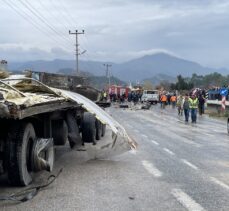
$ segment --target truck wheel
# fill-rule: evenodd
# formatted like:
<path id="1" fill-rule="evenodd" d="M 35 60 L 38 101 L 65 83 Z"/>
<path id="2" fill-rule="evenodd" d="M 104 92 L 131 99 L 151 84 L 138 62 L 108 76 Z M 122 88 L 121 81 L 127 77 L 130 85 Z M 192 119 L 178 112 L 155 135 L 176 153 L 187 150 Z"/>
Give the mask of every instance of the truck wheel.
<path id="1" fill-rule="evenodd" d="M 32 178 L 31 173 L 32 173 L 30 160 L 31 162 L 31 154 L 34 142 L 36 137 L 33 125 L 31 123 L 17 122 L 17 124 L 13 125 L 8 134 L 7 146 L 8 160 L 7 158 L 8 164 L 7 168 L 8 172 L 8 179 L 11 185 L 18 185 L 25 186 L 31 183 L 32 182 Z"/>
<path id="2" fill-rule="evenodd" d="M 65 121 L 63 120 L 56 120 L 58 121 L 53 121 L 52 134 L 55 146 L 56 145 L 65 145 L 67 140 L 68 140 L 68 127 Z"/>
<path id="3" fill-rule="evenodd" d="M 229 118 L 227 121 L 227 131 L 229 135 Z"/>
<path id="4" fill-rule="evenodd" d="M 96 140 L 100 140 L 102 135 L 102 123 L 98 120 L 96 118 Z"/>
<path id="5" fill-rule="evenodd" d="M 83 143 L 91 143 L 96 144 L 96 138 L 95 140 L 96 133 L 96 129 L 95 125 L 96 120 L 94 115 L 88 112 L 85 112 L 83 116 L 82 127 L 82 139 Z"/>
<path id="6" fill-rule="evenodd" d="M 105 136 L 106 128 L 106 124 L 102 124 L 102 132 L 101 136 L 104 137 Z"/>

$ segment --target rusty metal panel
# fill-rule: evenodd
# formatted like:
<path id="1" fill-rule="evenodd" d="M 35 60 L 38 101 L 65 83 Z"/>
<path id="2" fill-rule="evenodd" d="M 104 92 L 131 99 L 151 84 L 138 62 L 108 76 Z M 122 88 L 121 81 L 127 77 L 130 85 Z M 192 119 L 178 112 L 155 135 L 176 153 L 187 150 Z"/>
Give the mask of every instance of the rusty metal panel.
<path id="1" fill-rule="evenodd" d="M 63 75 L 50 73 L 40 72 L 32 72 L 32 77 L 47 85 L 51 87 L 63 89 L 67 90 L 71 90 L 75 87 L 79 86 L 80 85 L 88 85 L 88 80 L 84 77 L 75 76 L 67 75 Z"/>

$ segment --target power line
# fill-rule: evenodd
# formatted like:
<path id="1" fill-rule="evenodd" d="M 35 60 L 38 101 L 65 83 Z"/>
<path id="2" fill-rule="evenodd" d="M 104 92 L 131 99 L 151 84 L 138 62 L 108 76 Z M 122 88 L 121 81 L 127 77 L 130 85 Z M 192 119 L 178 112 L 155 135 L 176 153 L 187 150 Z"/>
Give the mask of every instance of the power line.
<path id="1" fill-rule="evenodd" d="M 62 17 L 61 20 L 66 20 L 66 24 L 67 23 L 71 22 L 73 26 L 77 25 L 77 22 L 76 22 L 74 17 L 73 17 L 71 12 L 68 9 L 65 2 L 62 1 L 64 0 L 60 0 L 53 3 L 53 0 L 50 0 L 50 4 L 52 1 L 53 5 L 58 12 L 59 10 L 59 13 Z M 92 65 L 87 63 L 84 64 L 87 66 L 88 70 L 92 69 Z M 88 56 L 88 50 L 83 52 L 87 52 L 84 54 L 87 59 L 90 60 Z M 82 41 L 81 48 L 83 48 L 84 44 L 87 44 L 83 41 L 85 40 L 83 38 Z M 60 8 L 54 3 L 58 2 L 60 4 L 58 4 L 61 8 L 61 10 L 58 9 Z M 85 45 L 87 50 L 88 49 L 89 49 L 88 45 Z M 39 0 L 40 3 L 41 0 Z M 86 36 L 85 37 L 86 39 Z"/>
<path id="2" fill-rule="evenodd" d="M 62 38 L 65 42 L 66 40 L 66 38 L 53 27 L 49 24 L 43 16 L 40 16 L 39 12 L 36 11 L 30 3 L 27 3 L 27 4 L 21 0 L 18 1 L 38 19 L 43 23 L 47 26 L 45 27 L 47 27 L 56 34 L 60 36 L 60 38 Z"/>
<path id="3" fill-rule="evenodd" d="M 13 5 L 12 6 L 12 2 L 4 0 L 2 1 L 16 13 L 28 22 L 35 28 L 40 32 L 41 32 L 47 36 L 48 38 L 52 40 L 53 43 L 54 41 L 60 45 L 65 49 L 67 50 L 67 48 L 63 46 L 59 42 L 59 41 L 54 38 L 51 38 L 49 33 L 40 26 L 37 22 L 35 23 L 30 16 L 26 13 L 20 12 L 23 10 L 21 10 L 17 7 Z"/>
<path id="4" fill-rule="evenodd" d="M 74 26 L 74 28 L 77 24 L 75 20 L 71 14 L 68 10 L 66 6 L 66 2 L 65 4 L 62 0 L 57 1 L 62 4 L 61 5 L 59 4 L 61 6 L 61 10 L 60 10 L 63 16 L 65 16 L 67 21 L 70 22 L 71 22 L 72 26 Z"/>
<path id="5" fill-rule="evenodd" d="M 38 1 L 40 5 L 43 9 L 44 11 L 48 12 L 48 14 L 52 16 L 52 20 L 53 18 L 56 22 L 56 18 L 57 18 L 53 13 L 54 10 L 51 10 L 51 11 L 47 9 L 47 7 L 43 4 L 42 0 L 38 0 Z M 69 22 L 63 23 L 66 21 L 62 21 L 66 19 L 60 18 L 59 17 L 58 21 L 58 23 L 66 30 L 64 31 L 68 30 L 69 26 L 68 28 L 68 25 L 64 25 Z M 65 37 L 70 41 L 70 40 L 69 36 Z M 29 1 L 27 0 L 26 0 L 27 2 Z"/>

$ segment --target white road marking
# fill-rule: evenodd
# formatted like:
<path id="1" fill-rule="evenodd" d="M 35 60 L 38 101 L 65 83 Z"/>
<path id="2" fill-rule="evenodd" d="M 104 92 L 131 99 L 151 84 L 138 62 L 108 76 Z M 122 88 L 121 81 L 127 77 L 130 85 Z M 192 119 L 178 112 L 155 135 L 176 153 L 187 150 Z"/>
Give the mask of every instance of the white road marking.
<path id="1" fill-rule="evenodd" d="M 163 148 L 164 151 L 171 155 L 175 155 L 175 153 L 170 150 L 166 148 Z"/>
<path id="2" fill-rule="evenodd" d="M 206 133 L 202 133 L 204 134 L 211 137 L 215 137 L 214 136 L 213 134 Z"/>
<path id="3" fill-rule="evenodd" d="M 188 161 L 184 159 L 181 159 L 182 162 L 192 168 L 196 170 L 198 170 L 198 167 Z"/>
<path id="4" fill-rule="evenodd" d="M 226 184 L 219 180 L 214 177 L 210 177 L 210 180 L 216 184 L 217 184 L 226 189 L 229 190 L 229 186 Z"/>
<path id="5" fill-rule="evenodd" d="M 133 126 L 129 125 L 128 126 L 129 128 L 133 128 Z"/>
<path id="6" fill-rule="evenodd" d="M 145 169 L 151 174 L 155 177 L 161 177 L 162 176 L 162 172 L 157 169 L 153 164 L 146 160 L 143 160 L 142 163 Z"/>
<path id="7" fill-rule="evenodd" d="M 204 211 L 205 209 L 199 204 L 195 201 L 188 195 L 180 189 L 173 189 L 171 193 L 177 200 L 180 203 L 189 211 Z"/>
<path id="8" fill-rule="evenodd" d="M 192 141 L 190 141 L 186 139 L 182 139 L 181 141 L 188 144 L 198 147 L 198 148 L 202 146 L 201 144 L 196 143 Z"/>
<path id="9" fill-rule="evenodd" d="M 134 129 L 135 132 L 139 133 L 139 130 Z"/>
<path id="10" fill-rule="evenodd" d="M 147 136 L 143 134 L 142 133 L 142 137 L 147 138 L 149 137 Z"/>
<path id="11" fill-rule="evenodd" d="M 153 140 L 151 140 L 152 143 L 156 145 L 159 145 L 159 143 Z"/>

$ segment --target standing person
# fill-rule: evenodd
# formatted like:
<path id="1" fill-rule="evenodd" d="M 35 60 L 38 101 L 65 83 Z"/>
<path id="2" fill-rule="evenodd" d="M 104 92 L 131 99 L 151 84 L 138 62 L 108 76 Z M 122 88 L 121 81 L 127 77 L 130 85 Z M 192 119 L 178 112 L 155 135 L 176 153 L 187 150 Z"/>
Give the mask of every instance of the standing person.
<path id="1" fill-rule="evenodd" d="M 184 113 L 185 117 L 185 122 L 187 123 L 189 120 L 189 113 L 190 109 L 189 102 L 189 98 L 188 94 L 186 94 L 184 99 L 183 106 Z"/>
<path id="2" fill-rule="evenodd" d="M 170 99 L 172 104 L 172 108 L 175 108 L 177 99 L 175 93 Z"/>
<path id="3" fill-rule="evenodd" d="M 177 102 L 178 114 L 179 115 L 181 115 L 182 117 L 183 113 L 183 107 L 184 99 L 182 95 L 178 96 Z"/>
<path id="4" fill-rule="evenodd" d="M 162 104 L 162 107 L 164 110 L 167 102 L 167 97 L 164 92 L 161 96 L 160 100 Z"/>
<path id="5" fill-rule="evenodd" d="M 192 95 L 190 99 L 189 97 L 189 106 L 191 111 L 191 115 L 192 123 L 196 123 L 197 116 L 198 102 L 198 97 L 197 99 L 196 95 Z"/>
<path id="6" fill-rule="evenodd" d="M 131 91 L 130 93 L 129 91 L 128 95 L 127 99 L 128 97 L 128 102 L 131 102 Z"/>
<path id="7" fill-rule="evenodd" d="M 205 99 L 203 95 L 199 95 L 198 100 L 199 115 L 202 116 L 200 115 L 204 114 L 204 109 Z"/>
<path id="8" fill-rule="evenodd" d="M 159 100 L 161 108 L 162 108 L 162 103 L 161 98 L 162 94 L 160 92 L 159 96 Z"/>
<path id="9" fill-rule="evenodd" d="M 105 90 L 103 93 L 103 101 L 107 102 L 105 101 L 107 101 L 107 94 Z"/>
<path id="10" fill-rule="evenodd" d="M 167 96 L 168 105 L 170 106 L 171 102 L 171 95 L 169 93 Z"/>

